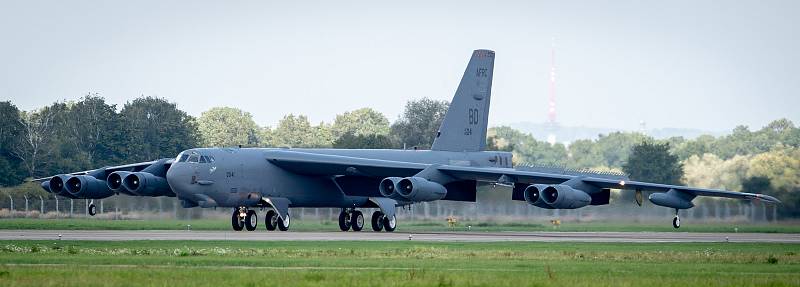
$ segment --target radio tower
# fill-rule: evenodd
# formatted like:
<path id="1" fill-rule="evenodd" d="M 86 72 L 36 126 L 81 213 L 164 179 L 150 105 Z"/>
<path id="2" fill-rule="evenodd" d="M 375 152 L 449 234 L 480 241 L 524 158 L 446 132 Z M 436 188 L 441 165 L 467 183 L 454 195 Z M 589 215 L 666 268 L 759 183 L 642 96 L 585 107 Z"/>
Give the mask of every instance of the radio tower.
<path id="1" fill-rule="evenodd" d="M 555 65 L 555 39 L 554 37 L 551 47 L 551 64 L 549 86 L 548 116 L 548 120 L 547 124 L 549 133 L 547 137 L 547 142 L 553 145 L 556 143 L 556 139 L 555 130 L 557 128 L 556 117 L 555 87 L 555 78 L 556 74 Z"/>

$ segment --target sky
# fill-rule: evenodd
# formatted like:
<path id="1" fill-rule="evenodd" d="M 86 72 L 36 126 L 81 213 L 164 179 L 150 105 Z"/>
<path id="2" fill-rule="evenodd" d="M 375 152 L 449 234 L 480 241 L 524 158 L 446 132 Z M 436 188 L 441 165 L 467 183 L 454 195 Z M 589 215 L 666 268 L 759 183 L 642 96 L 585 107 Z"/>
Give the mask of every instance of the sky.
<path id="1" fill-rule="evenodd" d="M 757 129 L 775 119 L 786 117 L 800 125 L 800 1 L 311 1 L 0 1 L 0 100 L 9 100 L 23 110 L 33 110 L 57 101 L 76 100 L 92 91 L 119 106 L 141 95 L 167 98 L 195 117 L 215 106 L 235 107 L 251 113 L 258 125 L 273 126 L 287 113 L 308 115 L 312 122 L 331 122 L 338 113 L 369 106 L 385 114 L 392 121 L 397 119 L 407 101 L 425 97 L 450 101 L 473 49 L 493 49 L 496 54 L 490 125 L 546 121 L 551 49 L 555 42 L 557 120 L 561 125 L 637 129 L 643 120 L 649 128 L 690 128 L 723 132 L 741 124 Z"/>

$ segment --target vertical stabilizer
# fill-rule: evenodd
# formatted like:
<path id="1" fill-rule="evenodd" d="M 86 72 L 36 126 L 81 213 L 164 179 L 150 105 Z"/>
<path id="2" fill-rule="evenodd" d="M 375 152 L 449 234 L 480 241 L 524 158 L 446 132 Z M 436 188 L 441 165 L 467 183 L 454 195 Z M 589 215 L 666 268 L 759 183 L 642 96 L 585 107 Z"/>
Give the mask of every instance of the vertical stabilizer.
<path id="1" fill-rule="evenodd" d="M 493 71 L 495 55 L 494 51 L 488 50 L 475 50 L 471 58 L 435 139 L 431 149 L 442 151 L 482 151 L 485 147 L 487 128 L 487 123 L 490 104 Z"/>

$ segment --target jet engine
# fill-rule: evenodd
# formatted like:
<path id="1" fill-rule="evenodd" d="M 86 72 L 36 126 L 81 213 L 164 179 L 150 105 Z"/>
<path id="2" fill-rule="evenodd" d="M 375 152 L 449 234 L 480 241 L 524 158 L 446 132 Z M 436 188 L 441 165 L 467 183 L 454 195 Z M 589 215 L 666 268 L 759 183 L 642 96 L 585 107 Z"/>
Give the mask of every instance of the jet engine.
<path id="1" fill-rule="evenodd" d="M 54 194 L 63 196 L 68 197 L 73 197 L 65 187 L 65 182 L 72 176 L 68 175 L 60 174 L 62 175 L 57 175 L 52 177 L 48 182 L 48 187 L 50 192 Z"/>
<path id="2" fill-rule="evenodd" d="M 554 185 L 548 186 L 541 191 L 541 197 L 545 203 L 554 208 L 561 209 L 574 209 L 583 207 L 589 205 L 592 201 L 591 196 L 585 192 L 564 184 L 560 184 L 558 185 Z"/>
<path id="3" fill-rule="evenodd" d="M 66 190 L 72 195 L 78 198 L 91 199 L 100 199 L 108 197 L 114 194 L 114 192 L 108 188 L 107 184 L 104 181 L 88 175 L 77 175 L 69 178 L 66 182 Z"/>
<path id="4" fill-rule="evenodd" d="M 124 171 L 115 171 L 117 172 L 112 172 L 107 178 L 106 182 L 109 189 L 113 191 L 118 192 L 128 193 L 126 189 L 123 186 L 123 178 L 129 174 L 130 174 L 130 172 Z"/>
<path id="5" fill-rule="evenodd" d="M 122 180 L 122 186 L 130 192 L 142 196 L 165 196 L 174 195 L 169 186 L 166 178 L 158 176 L 145 172 L 134 172 L 126 175 Z"/>
<path id="6" fill-rule="evenodd" d="M 524 198 L 527 203 L 538 207 L 543 208 L 552 209 L 553 207 L 544 202 L 541 196 L 541 191 L 545 189 L 548 185 L 539 184 L 529 185 L 529 186 L 525 188 L 524 193 Z"/>
<path id="7" fill-rule="evenodd" d="M 379 191 L 382 196 L 393 199 L 398 200 L 405 200 L 397 191 L 396 187 L 398 183 L 402 178 L 398 177 L 387 177 L 380 182 L 379 187 Z"/>
<path id="8" fill-rule="evenodd" d="M 414 202 L 433 201 L 443 199 L 447 193 L 447 189 L 439 183 L 433 182 L 421 177 L 408 177 L 400 180 L 396 186 L 397 193 L 404 198 L 410 201 Z"/>

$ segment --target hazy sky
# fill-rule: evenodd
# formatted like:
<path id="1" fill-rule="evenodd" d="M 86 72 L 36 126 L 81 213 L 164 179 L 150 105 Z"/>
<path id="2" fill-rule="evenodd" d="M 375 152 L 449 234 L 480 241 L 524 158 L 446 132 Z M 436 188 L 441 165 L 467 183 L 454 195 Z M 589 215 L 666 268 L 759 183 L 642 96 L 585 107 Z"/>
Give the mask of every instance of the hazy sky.
<path id="1" fill-rule="evenodd" d="M 556 36 L 557 94 L 557 118 L 561 124 L 634 129 L 644 120 L 649 128 L 673 127 L 728 131 L 740 123 L 756 128 L 782 116 L 800 122 L 800 1 L 423 1 L 414 3 L 407 1 L 106 1 L 0 1 L 0 6 L 0 100 L 10 100 L 26 111 L 60 100 L 74 100 L 93 91 L 120 105 L 142 94 L 167 98 L 194 116 L 214 106 L 230 106 L 249 111 L 259 125 L 273 125 L 286 113 L 306 114 L 315 122 L 332 120 L 336 114 L 362 107 L 373 107 L 394 121 L 408 99 L 427 97 L 450 101 L 473 49 L 488 48 L 497 51 L 490 125 L 524 121 L 543 122 L 546 118 L 551 40 Z"/>

